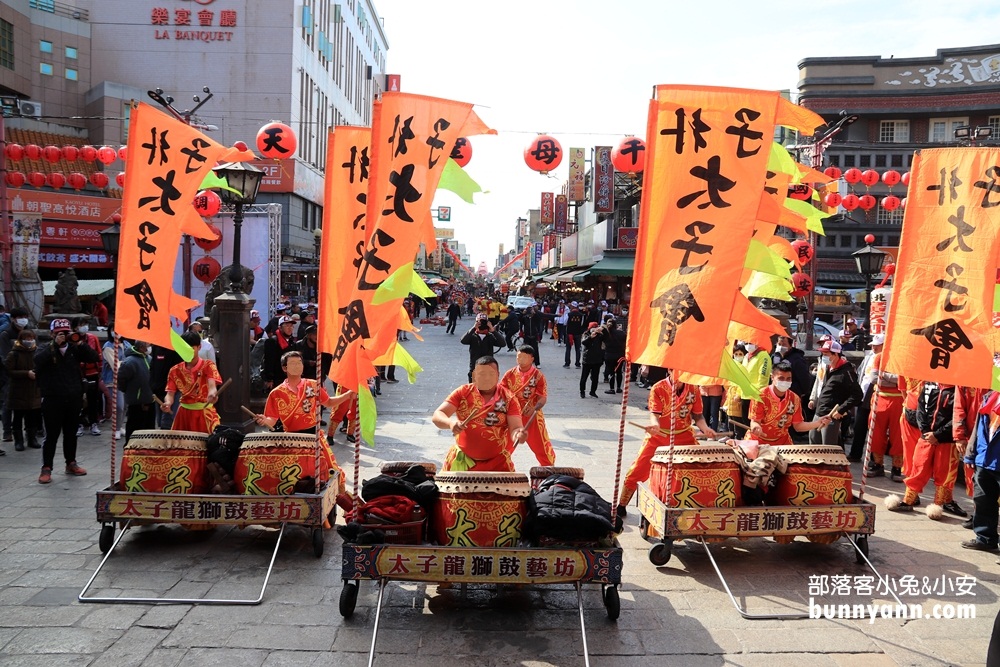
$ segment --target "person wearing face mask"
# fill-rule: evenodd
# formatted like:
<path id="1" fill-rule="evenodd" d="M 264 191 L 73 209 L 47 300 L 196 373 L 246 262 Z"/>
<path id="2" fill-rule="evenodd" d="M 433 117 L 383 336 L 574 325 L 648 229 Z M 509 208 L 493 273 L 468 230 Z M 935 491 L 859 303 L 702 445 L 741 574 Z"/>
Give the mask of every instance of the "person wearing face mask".
<path id="1" fill-rule="evenodd" d="M 0 359 L 5 359 L 12 349 L 21 331 L 27 329 L 30 323 L 28 311 L 22 307 L 15 307 L 10 312 L 10 319 L 7 325 L 0 329 Z M 2 421 L 3 427 L 2 442 L 9 442 L 13 441 L 12 428 L 12 411 L 9 405 L 9 399 L 10 385 L 5 374 L 0 370 L 0 400 L 2 400 Z"/>
<path id="2" fill-rule="evenodd" d="M 505 373 L 500 384 L 517 397 L 522 407 L 522 419 L 527 433 L 526 440 L 529 447 L 534 454 L 540 466 L 555 466 L 555 454 L 548 434 L 542 409 L 547 400 L 547 379 L 535 365 L 535 349 L 528 345 L 521 345 L 516 355 L 517 365 Z"/>
<path id="3" fill-rule="evenodd" d="M 13 348 L 3 360 L 10 379 L 10 404 L 13 412 L 12 429 L 15 450 L 24 452 L 26 443 L 29 448 L 37 449 L 42 447 L 36 440 L 41 426 L 41 400 L 36 381 L 34 369 L 34 358 L 36 351 L 36 338 L 33 330 L 25 328 L 19 334 Z"/>
<path id="4" fill-rule="evenodd" d="M 752 401 L 749 414 L 751 435 L 762 444 L 776 446 L 793 444 L 789 428 L 793 428 L 799 432 L 806 432 L 826 426 L 832 421 L 828 415 L 807 423 L 802 417 L 801 399 L 792 389 L 793 380 L 791 364 L 783 360 L 774 366 L 771 376 L 772 383 L 762 391 L 760 401 Z"/>
<path id="5" fill-rule="evenodd" d="M 745 342 L 746 356 L 742 362 L 752 385 L 757 389 L 758 393 L 768 386 L 771 374 L 772 362 L 770 354 L 752 342 Z M 741 407 L 741 414 L 745 416 L 749 415 L 751 396 L 745 389 L 739 388 Z M 747 429 L 734 425 L 734 430 L 737 439 L 744 439 Z"/>
<path id="6" fill-rule="evenodd" d="M 442 471 L 474 471 L 512 472 L 514 468 L 511 457 L 516 445 L 525 442 L 527 434 L 523 427 L 520 404 L 516 396 L 499 383 L 499 364 L 493 356 L 484 356 L 476 360 L 473 372 L 473 382 L 455 389 L 433 413 L 432 421 L 439 429 L 450 430 L 455 436 L 455 443 L 449 451 L 442 466 Z"/>
<path id="7" fill-rule="evenodd" d="M 215 364 L 200 357 L 198 353 L 202 340 L 198 334 L 188 331 L 181 336 L 182 340 L 194 349 L 194 357 L 188 362 L 182 362 L 171 368 L 168 374 L 165 397 L 161 406 L 161 412 L 171 413 L 175 397 L 179 393 L 179 408 L 170 427 L 174 430 L 181 430 L 211 434 L 221 421 L 214 406 L 217 399 L 217 388 L 223 382 Z"/>
<path id="8" fill-rule="evenodd" d="M 145 342 L 137 340 L 126 353 L 124 359 L 120 363 L 117 374 L 117 384 L 127 403 L 124 436 L 126 441 L 130 440 L 135 430 L 155 429 L 157 414 L 151 385 L 150 358 L 151 346 Z"/>
<path id="9" fill-rule="evenodd" d="M 815 402 L 816 415 L 832 417 L 832 421 L 821 429 L 810 432 L 810 444 L 840 445 L 840 420 L 862 401 L 863 395 L 854 366 L 843 357 L 841 345 L 834 341 L 827 341 L 821 348 L 826 370 L 821 392 Z M 837 412 L 830 413 L 836 406 Z"/>
<path id="10" fill-rule="evenodd" d="M 106 391 L 108 400 L 108 417 L 110 417 L 110 396 L 114 396 L 116 400 L 115 422 L 112 427 L 116 430 L 116 435 L 119 439 L 125 435 L 126 400 L 117 385 L 117 371 L 132 346 L 110 328 L 108 334 L 108 339 L 102 347 L 102 366 L 101 381 Z"/>
<path id="11" fill-rule="evenodd" d="M 83 435 L 88 423 L 91 436 L 98 436 L 102 434 L 98 425 L 103 411 L 104 400 L 106 396 L 101 378 L 101 372 L 103 361 L 101 357 L 101 345 L 96 335 L 89 332 L 88 318 L 78 317 L 73 320 L 74 331 L 79 338 L 81 344 L 90 347 L 98 356 L 98 360 L 92 363 L 86 362 L 81 366 L 84 380 L 87 403 L 85 410 L 86 414 L 82 414 L 77 432 L 78 437 Z"/>
<path id="12" fill-rule="evenodd" d="M 726 381 L 724 387 L 724 396 L 722 406 L 722 417 L 719 425 L 729 428 L 730 424 L 728 419 L 733 418 L 739 419 L 743 416 L 739 389 L 737 385 L 730 381 Z M 733 351 L 733 360 L 742 365 L 746 354 L 746 350 L 742 344 L 735 344 Z"/>

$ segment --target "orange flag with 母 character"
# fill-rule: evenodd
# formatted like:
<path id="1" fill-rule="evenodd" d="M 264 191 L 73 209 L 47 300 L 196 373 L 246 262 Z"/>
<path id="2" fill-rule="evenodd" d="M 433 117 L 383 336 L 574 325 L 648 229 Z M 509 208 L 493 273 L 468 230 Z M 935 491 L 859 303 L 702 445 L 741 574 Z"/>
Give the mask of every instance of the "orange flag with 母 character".
<path id="1" fill-rule="evenodd" d="M 173 292 L 174 271 L 183 233 L 199 238 L 214 238 L 214 234 L 195 209 L 193 203 L 203 181 L 218 162 L 248 161 L 254 158 L 253 152 L 224 147 L 197 130 L 145 104 L 139 104 L 132 107 L 127 150 L 129 157 L 123 197 L 121 231 L 117 264 L 115 331 L 125 337 L 138 339 L 166 347 L 175 347 L 184 356 L 192 354 L 190 348 L 181 342 L 171 327 L 171 315 L 183 321 L 197 302 Z"/>
<path id="2" fill-rule="evenodd" d="M 346 309 L 355 285 L 365 243 L 367 190 L 369 181 L 371 128 L 338 125 L 329 132 L 320 259 L 319 264 L 319 311 L 323 315 L 318 321 L 318 347 L 321 352 L 334 353 L 344 319 L 342 309 Z"/>
<path id="3" fill-rule="evenodd" d="M 719 376 L 721 358 L 704 350 L 722 350 L 726 343 L 728 327 L 766 181 L 775 125 L 787 125 L 808 134 L 824 122 L 819 116 L 782 98 L 778 92 L 706 87 L 658 86 L 648 116 L 644 199 L 641 211 L 626 356 L 631 361 L 712 376 Z"/>
<path id="4" fill-rule="evenodd" d="M 980 388 L 1000 388 L 995 356 L 1000 349 L 1000 334 L 992 324 L 995 300 L 997 269 L 1000 264 L 1000 166 L 1000 148 L 944 148 L 918 151 L 912 165 L 894 282 L 895 292 L 890 304 L 889 325 L 883 356 L 887 361 L 887 371 L 915 379 Z"/>
<path id="5" fill-rule="evenodd" d="M 414 261 L 420 243 L 434 236 L 431 207 L 436 189 L 447 160 L 459 137 L 492 132 L 473 111 L 471 104 L 410 94 L 389 92 L 376 102 L 373 117 L 371 155 L 367 196 L 366 227 L 367 238 L 334 350 L 330 377 L 340 384 L 353 387 L 375 374 L 373 360 L 383 355 L 395 338 L 375 336 L 382 328 L 391 327 L 393 332 L 403 295 L 376 303 L 375 291 L 398 270 Z"/>

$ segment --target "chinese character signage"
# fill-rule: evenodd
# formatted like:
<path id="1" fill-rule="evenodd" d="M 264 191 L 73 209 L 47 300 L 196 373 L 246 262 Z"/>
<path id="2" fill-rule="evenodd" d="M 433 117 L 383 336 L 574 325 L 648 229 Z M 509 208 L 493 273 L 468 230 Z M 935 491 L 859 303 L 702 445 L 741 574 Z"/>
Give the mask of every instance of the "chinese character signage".
<path id="1" fill-rule="evenodd" d="M 637 247 L 638 235 L 638 228 L 634 227 L 627 228 L 623 227 L 617 230 L 617 239 L 616 248 L 623 249 L 634 249 Z"/>
<path id="2" fill-rule="evenodd" d="M 549 225 L 554 223 L 554 194 L 546 192 L 541 193 L 540 218 L 540 225 Z"/>
<path id="3" fill-rule="evenodd" d="M 873 290 L 871 294 L 870 317 L 868 327 L 870 335 L 881 334 L 885 334 L 887 330 L 889 305 L 891 302 L 893 289 L 890 287 L 880 287 Z"/>
<path id="4" fill-rule="evenodd" d="M 992 326 L 1000 234 L 1000 148 L 948 148 L 919 151 L 914 157 L 894 283 L 896 291 L 890 304 L 889 329 L 885 347 L 889 371 L 910 378 L 980 388 L 1000 388 L 1000 370 L 994 366 L 995 355 L 1000 349 L 1000 332 Z"/>
<path id="5" fill-rule="evenodd" d="M 157 27 L 155 31 L 155 40 L 166 40 L 212 42 L 231 42 L 234 34 L 233 30 L 213 30 L 209 28 L 235 28 L 238 24 L 238 12 L 230 8 L 217 11 L 204 7 L 199 10 L 184 8 L 176 8 L 172 11 L 164 6 L 150 8 L 150 24 Z M 167 29 L 170 25 L 179 28 L 172 31 Z M 209 4 L 204 0 L 199 0 L 199 4 L 204 5 Z"/>
<path id="6" fill-rule="evenodd" d="M 593 187 L 593 200 L 595 213 L 611 213 L 614 209 L 614 169 L 611 158 L 612 146 L 600 146 L 595 149 L 592 181 Z"/>
<path id="7" fill-rule="evenodd" d="M 569 148 L 569 177 L 567 183 L 567 193 L 569 200 L 576 202 L 584 201 L 586 197 L 585 188 L 585 151 L 583 147 Z"/>
<path id="8" fill-rule="evenodd" d="M 531 268 L 537 269 L 540 263 L 543 253 L 543 246 L 542 242 L 534 242 L 534 251 L 533 255 Z"/>
<path id="9" fill-rule="evenodd" d="M 41 236 L 42 220 L 36 216 L 25 216 L 21 215 L 13 218 L 11 226 L 11 277 L 16 280 L 29 280 L 37 278 L 37 269 L 39 261 L 39 245 Z"/>
<path id="10" fill-rule="evenodd" d="M 558 195 L 555 199 L 555 214 L 554 229 L 557 234 L 565 234 L 567 230 L 567 219 L 568 215 L 567 206 L 567 195 Z"/>
<path id="11" fill-rule="evenodd" d="M 311 520 L 318 521 L 317 515 L 321 513 L 321 503 L 311 498 L 293 495 L 280 498 L 258 498 L 248 497 L 244 500 L 222 499 L 213 495 L 105 493 L 98 496 L 98 514 L 124 519 L 182 523 L 233 524 L 271 524 L 287 522 L 305 523 Z"/>

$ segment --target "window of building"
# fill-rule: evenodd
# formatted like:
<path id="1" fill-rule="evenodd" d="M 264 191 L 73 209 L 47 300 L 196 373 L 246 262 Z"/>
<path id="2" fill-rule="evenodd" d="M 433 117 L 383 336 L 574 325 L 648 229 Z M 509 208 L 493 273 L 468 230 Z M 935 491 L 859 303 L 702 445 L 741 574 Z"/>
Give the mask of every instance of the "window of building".
<path id="1" fill-rule="evenodd" d="M 41 40 L 39 47 L 41 53 L 53 53 L 53 45 L 51 41 Z"/>
<path id="2" fill-rule="evenodd" d="M 29 5 L 30 8 L 55 13 L 55 0 L 30 0 Z"/>
<path id="3" fill-rule="evenodd" d="M 968 126 L 968 117 L 957 117 L 953 118 L 941 118 L 931 119 L 929 123 L 929 141 L 933 143 L 946 143 L 955 141 L 955 129 L 964 126 Z"/>
<path id="4" fill-rule="evenodd" d="M 14 69 L 14 54 L 13 31 L 13 24 L 7 21 L 0 19 L 0 65 L 9 69 Z"/>
<path id="5" fill-rule="evenodd" d="M 66 46 L 65 49 L 65 57 L 68 59 L 78 59 L 78 52 L 77 48 Z"/>
<path id="6" fill-rule="evenodd" d="M 871 155 L 867 154 L 863 154 L 859 156 L 859 167 L 864 167 L 866 168 L 871 166 Z"/>
<path id="7" fill-rule="evenodd" d="M 65 73 L 65 77 L 67 80 L 78 81 L 78 70 L 70 68 L 66 68 Z"/>
<path id="8" fill-rule="evenodd" d="M 827 157 L 829 166 L 839 167 L 840 163 L 840 155 L 831 155 Z"/>
<path id="9" fill-rule="evenodd" d="M 905 143 L 909 142 L 909 121 L 905 120 L 882 120 L 880 124 L 879 141 L 882 143 Z"/>
<path id="10" fill-rule="evenodd" d="M 904 156 L 901 154 L 893 154 L 891 157 L 891 167 L 903 167 L 904 160 Z"/>
<path id="11" fill-rule="evenodd" d="M 892 211 L 887 211 L 881 205 L 877 207 L 876 224 L 886 224 L 901 225 L 903 218 L 903 211 L 900 207 Z"/>
<path id="12" fill-rule="evenodd" d="M 844 155 L 844 162 L 843 166 L 846 168 L 855 167 L 856 165 L 856 156 L 853 154 Z"/>
<path id="13" fill-rule="evenodd" d="M 995 138 L 1000 138 L 1000 116 L 990 116 L 988 118 L 987 125 L 992 128 L 992 136 Z"/>
<path id="14" fill-rule="evenodd" d="M 887 160 L 887 156 L 883 154 L 877 154 L 875 157 L 875 167 L 886 167 Z"/>
<path id="15" fill-rule="evenodd" d="M 43 75 L 53 75 L 53 65 L 49 63 L 44 63 L 40 63 L 40 73 Z"/>

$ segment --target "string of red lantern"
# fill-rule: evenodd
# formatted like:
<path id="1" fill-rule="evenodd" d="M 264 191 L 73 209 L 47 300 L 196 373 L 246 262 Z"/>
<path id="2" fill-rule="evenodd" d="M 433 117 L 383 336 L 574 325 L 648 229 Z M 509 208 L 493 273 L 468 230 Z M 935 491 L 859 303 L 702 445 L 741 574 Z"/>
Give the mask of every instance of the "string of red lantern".
<path id="1" fill-rule="evenodd" d="M 87 186 L 88 182 L 95 187 L 102 190 L 108 187 L 110 183 L 110 178 L 106 173 L 98 171 L 92 172 L 88 178 L 85 174 L 78 172 L 73 172 L 67 175 L 60 172 L 54 172 L 46 174 L 41 172 L 31 172 L 27 174 L 17 171 L 8 171 L 5 178 L 6 183 L 9 187 L 16 188 L 22 187 L 26 184 L 36 188 L 47 186 L 58 189 L 68 184 L 72 189 L 81 190 Z M 120 187 L 124 187 L 124 174 L 122 171 L 116 181 Z"/>
<path id="2" fill-rule="evenodd" d="M 106 165 L 110 164 L 119 159 L 125 161 L 127 157 L 127 146 L 116 148 L 109 146 L 102 146 L 98 148 L 89 145 L 79 146 L 71 145 L 61 146 L 49 145 L 42 147 L 35 144 L 22 145 L 12 142 L 5 145 L 4 154 L 7 159 L 17 163 L 25 159 L 34 160 L 44 160 L 54 163 L 64 160 L 71 162 L 81 161 L 86 162 L 98 161 Z"/>

